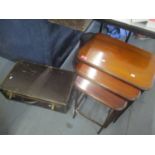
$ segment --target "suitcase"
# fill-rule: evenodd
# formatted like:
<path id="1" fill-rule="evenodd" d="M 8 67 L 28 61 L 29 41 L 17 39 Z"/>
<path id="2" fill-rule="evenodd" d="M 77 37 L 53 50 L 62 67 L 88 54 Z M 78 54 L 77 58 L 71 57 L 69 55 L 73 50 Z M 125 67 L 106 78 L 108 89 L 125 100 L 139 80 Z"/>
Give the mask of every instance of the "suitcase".
<path id="1" fill-rule="evenodd" d="M 17 62 L 11 71 L 1 85 L 0 88 L 3 93 L 6 97 L 10 99 L 14 99 L 20 101 L 25 102 L 29 104 L 41 106 L 49 109 L 61 112 L 67 112 L 70 106 L 71 100 L 71 95 L 75 76 L 75 72 L 67 71 L 59 69 L 49 66 L 42 65 L 30 63 L 29 62 L 19 61 L 21 62 Z"/>

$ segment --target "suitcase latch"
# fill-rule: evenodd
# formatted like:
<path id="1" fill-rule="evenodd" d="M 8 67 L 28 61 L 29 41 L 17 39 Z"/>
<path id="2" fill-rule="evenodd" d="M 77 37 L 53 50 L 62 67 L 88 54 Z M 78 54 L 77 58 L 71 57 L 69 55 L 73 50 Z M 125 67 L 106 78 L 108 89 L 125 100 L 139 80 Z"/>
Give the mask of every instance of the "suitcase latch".
<path id="1" fill-rule="evenodd" d="M 52 109 L 50 110 L 54 110 L 55 106 L 55 104 L 52 104 L 48 106 Z"/>

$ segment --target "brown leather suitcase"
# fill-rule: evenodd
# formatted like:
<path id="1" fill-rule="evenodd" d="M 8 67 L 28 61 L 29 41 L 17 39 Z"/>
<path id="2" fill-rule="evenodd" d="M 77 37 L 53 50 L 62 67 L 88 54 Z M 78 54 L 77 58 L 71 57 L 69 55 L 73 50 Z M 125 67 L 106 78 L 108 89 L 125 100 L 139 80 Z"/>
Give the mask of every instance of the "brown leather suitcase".
<path id="1" fill-rule="evenodd" d="M 21 101 L 34 105 L 36 105 L 51 109 L 57 111 L 62 112 L 66 112 L 69 108 L 71 100 L 71 96 L 75 74 L 73 72 L 62 70 L 49 66 L 40 65 L 22 61 L 18 62 L 17 62 L 11 71 L 3 82 L 0 87 L 4 95 L 8 97 L 10 99 L 14 99 L 20 101 Z"/>

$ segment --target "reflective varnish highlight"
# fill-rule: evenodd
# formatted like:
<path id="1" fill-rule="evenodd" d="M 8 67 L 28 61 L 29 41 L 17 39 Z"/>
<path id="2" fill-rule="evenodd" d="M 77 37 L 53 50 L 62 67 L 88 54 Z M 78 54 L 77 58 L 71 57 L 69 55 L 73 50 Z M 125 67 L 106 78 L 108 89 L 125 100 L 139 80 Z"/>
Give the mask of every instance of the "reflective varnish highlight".
<path id="1" fill-rule="evenodd" d="M 152 54 L 142 49 L 133 46 L 116 39 L 110 37 L 106 35 L 101 34 L 97 34 L 83 46 L 80 49 L 80 50 L 78 54 L 78 59 L 88 64 L 112 75 L 137 87 L 144 90 L 148 89 L 152 87 L 155 74 L 155 55 Z"/>
<path id="2" fill-rule="evenodd" d="M 114 93 L 115 93 L 129 100 L 135 100 L 140 94 L 140 90 L 135 87 L 132 86 L 108 74 L 97 69 L 87 65 L 87 64 L 82 63 L 78 63 L 76 66 L 76 72 L 81 76 L 88 79 L 97 84 L 105 88 L 106 88 Z"/>

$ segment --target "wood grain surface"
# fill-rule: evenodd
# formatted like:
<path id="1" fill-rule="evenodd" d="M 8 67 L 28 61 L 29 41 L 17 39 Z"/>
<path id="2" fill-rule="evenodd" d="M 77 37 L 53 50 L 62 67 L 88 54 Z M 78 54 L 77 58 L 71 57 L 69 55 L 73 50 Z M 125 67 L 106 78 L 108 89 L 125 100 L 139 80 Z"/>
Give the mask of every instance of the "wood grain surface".
<path id="1" fill-rule="evenodd" d="M 116 110 L 120 110 L 124 109 L 127 105 L 127 101 L 124 99 L 118 96 L 113 93 L 112 93 L 106 89 L 95 84 L 90 81 L 79 76 L 78 75 L 75 81 L 75 86 L 83 92 L 88 95 L 105 105 L 111 108 Z"/>
<path id="2" fill-rule="evenodd" d="M 126 98 L 128 100 L 134 100 L 138 97 L 139 97 L 141 91 L 135 87 L 131 86 L 131 85 L 116 78 L 110 75 L 95 68 L 83 63 L 78 63 L 76 66 L 76 72 L 81 76 L 88 79 L 89 80 L 91 80 L 97 84 L 111 91 L 112 92 L 117 94 L 121 96 L 122 97 Z"/>
<path id="3" fill-rule="evenodd" d="M 101 34 L 97 34 L 83 46 L 81 47 L 77 56 L 78 59 L 93 66 L 114 76 L 135 86 L 141 89 L 146 90 L 152 87 L 154 79 L 155 73 L 155 55 L 151 54 L 151 53 L 144 50 L 128 44 L 121 41 L 113 38 L 109 36 Z"/>

